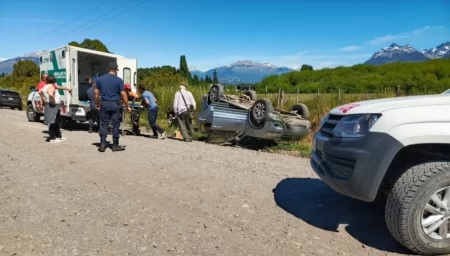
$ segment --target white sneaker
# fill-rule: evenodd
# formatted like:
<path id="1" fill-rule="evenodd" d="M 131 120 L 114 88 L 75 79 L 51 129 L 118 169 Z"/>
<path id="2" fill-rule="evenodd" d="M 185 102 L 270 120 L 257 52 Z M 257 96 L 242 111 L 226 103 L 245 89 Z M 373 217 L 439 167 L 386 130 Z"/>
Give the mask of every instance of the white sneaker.
<path id="1" fill-rule="evenodd" d="M 52 143 L 58 143 L 62 142 L 62 140 L 57 138 L 57 139 L 50 140 L 49 142 Z"/>
<path id="2" fill-rule="evenodd" d="M 68 139 L 64 137 L 60 137 L 62 138 L 58 138 L 63 141 L 67 140 Z"/>
<path id="3" fill-rule="evenodd" d="M 166 137 L 166 133 L 164 132 L 160 134 L 160 139 L 165 139 Z"/>

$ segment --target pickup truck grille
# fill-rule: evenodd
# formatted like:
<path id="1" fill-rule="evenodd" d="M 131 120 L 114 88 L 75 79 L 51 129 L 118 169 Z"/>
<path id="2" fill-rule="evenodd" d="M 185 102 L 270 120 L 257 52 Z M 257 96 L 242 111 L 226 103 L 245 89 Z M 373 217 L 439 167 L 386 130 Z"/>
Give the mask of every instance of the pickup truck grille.
<path id="1" fill-rule="evenodd" d="M 333 136 L 332 132 L 335 127 L 342 118 L 344 116 L 338 115 L 332 115 L 330 114 L 323 125 L 320 130 L 322 133 L 331 137 Z"/>

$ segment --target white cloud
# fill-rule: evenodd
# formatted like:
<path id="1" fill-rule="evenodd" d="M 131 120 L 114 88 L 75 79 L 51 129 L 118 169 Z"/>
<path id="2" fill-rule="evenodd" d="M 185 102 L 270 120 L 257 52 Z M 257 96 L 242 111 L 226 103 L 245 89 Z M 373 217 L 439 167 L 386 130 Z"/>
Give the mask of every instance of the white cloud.
<path id="1" fill-rule="evenodd" d="M 250 60 L 262 62 L 267 61 L 278 66 L 291 68 L 298 67 L 304 64 L 312 65 L 314 69 L 319 69 L 327 67 L 335 67 L 341 65 L 346 66 L 364 62 L 371 57 L 372 53 L 350 54 L 320 55 L 307 54 L 311 52 L 309 51 L 305 51 L 303 52 L 295 53 L 291 55 L 273 56 L 235 56 L 221 57 L 213 59 L 191 60 L 189 61 L 190 65 L 202 71 L 206 71 L 212 68 L 227 65 L 239 60 Z"/>
<path id="2" fill-rule="evenodd" d="M 397 40 L 418 37 L 424 35 L 425 33 L 434 30 L 438 30 L 446 28 L 442 26 L 430 27 L 432 26 L 425 26 L 425 27 L 417 29 L 412 31 L 399 33 L 397 34 L 391 34 L 380 37 L 375 38 L 372 40 L 366 42 L 366 44 L 373 45 L 379 45 L 388 43 L 392 43 Z"/>
<path id="3" fill-rule="evenodd" d="M 359 50 L 363 48 L 362 46 L 355 45 L 352 45 L 344 47 L 338 49 L 339 51 L 348 52 L 355 51 Z"/>
<path id="4" fill-rule="evenodd" d="M 0 58 L 0 62 L 6 60 L 7 60 L 7 58 Z"/>

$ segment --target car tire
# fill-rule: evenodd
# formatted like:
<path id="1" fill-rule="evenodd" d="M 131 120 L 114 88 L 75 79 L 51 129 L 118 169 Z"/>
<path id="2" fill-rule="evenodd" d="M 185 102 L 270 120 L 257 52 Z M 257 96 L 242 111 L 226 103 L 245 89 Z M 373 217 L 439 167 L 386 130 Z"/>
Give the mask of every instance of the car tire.
<path id="1" fill-rule="evenodd" d="M 290 109 L 291 112 L 295 112 L 299 115 L 301 115 L 304 119 L 308 119 L 309 117 L 309 111 L 308 107 L 304 104 L 301 103 L 293 105 Z"/>
<path id="2" fill-rule="evenodd" d="M 253 105 L 250 113 L 253 120 L 260 123 L 264 122 L 268 116 L 268 114 L 273 112 L 273 107 L 271 102 L 267 99 L 257 99 Z"/>
<path id="3" fill-rule="evenodd" d="M 214 85 L 212 85 L 208 93 L 208 104 L 219 101 L 224 95 L 224 90 L 222 85 L 216 84 Z"/>
<path id="4" fill-rule="evenodd" d="M 257 96 L 256 92 L 252 90 L 247 90 L 249 91 L 246 91 L 243 93 L 249 97 L 251 101 L 255 101 L 257 100 Z"/>
<path id="5" fill-rule="evenodd" d="M 40 115 L 34 111 L 32 104 L 28 104 L 27 107 L 27 117 L 29 122 L 38 122 L 40 118 Z"/>
<path id="6" fill-rule="evenodd" d="M 21 106 L 17 109 L 20 111 L 24 110 L 23 109 L 23 107 Z"/>
<path id="7" fill-rule="evenodd" d="M 385 213 L 386 222 L 388 229 L 394 238 L 401 244 L 413 252 L 423 255 L 441 255 L 450 253 L 450 235 L 448 222 L 450 217 L 450 162 L 430 162 L 414 166 L 407 170 L 396 182 L 387 199 Z M 428 228 L 433 232 L 425 232 Z M 445 235 L 446 239 L 441 238 Z M 433 225 L 437 226 L 436 230 Z M 433 216 L 431 220 L 429 216 Z"/>

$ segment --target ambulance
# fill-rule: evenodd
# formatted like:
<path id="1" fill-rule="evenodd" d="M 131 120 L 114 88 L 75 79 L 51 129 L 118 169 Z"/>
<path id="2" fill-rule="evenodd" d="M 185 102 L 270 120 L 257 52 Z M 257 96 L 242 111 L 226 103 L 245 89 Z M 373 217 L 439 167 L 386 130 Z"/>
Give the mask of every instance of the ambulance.
<path id="1" fill-rule="evenodd" d="M 137 59 L 126 58 L 120 55 L 67 45 L 50 51 L 43 51 L 38 54 L 40 70 L 41 75 L 45 73 L 51 75 L 55 76 L 57 85 L 65 87 L 71 88 L 72 92 L 62 90 L 58 90 L 61 100 L 61 116 L 62 124 L 68 121 L 72 122 L 77 121 L 84 122 L 88 120 L 88 113 L 90 109 L 87 90 L 92 85 L 85 81 L 85 77 L 89 76 L 93 77 L 99 77 L 107 73 L 107 68 L 109 63 L 114 62 L 118 65 L 119 69 L 117 76 L 123 79 L 124 83 L 130 84 L 132 92 L 136 92 L 137 74 Z M 27 101 L 27 117 L 30 122 L 38 122 L 43 114 L 44 110 L 40 96 L 35 87 L 35 85 L 30 87 L 31 92 L 28 96 Z"/>

